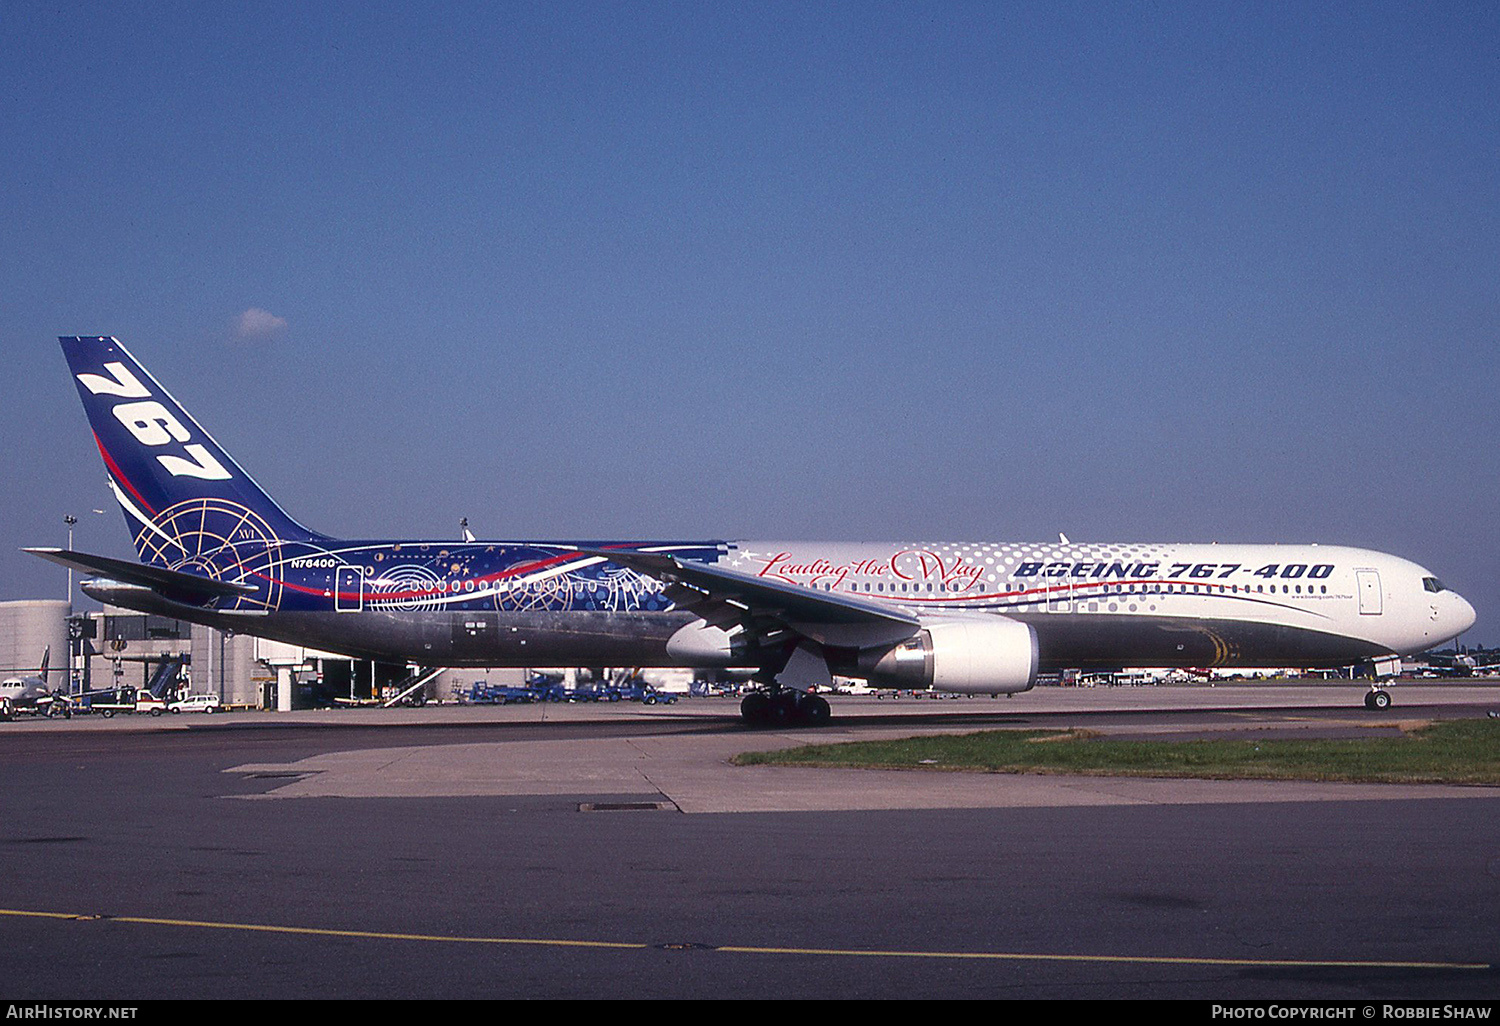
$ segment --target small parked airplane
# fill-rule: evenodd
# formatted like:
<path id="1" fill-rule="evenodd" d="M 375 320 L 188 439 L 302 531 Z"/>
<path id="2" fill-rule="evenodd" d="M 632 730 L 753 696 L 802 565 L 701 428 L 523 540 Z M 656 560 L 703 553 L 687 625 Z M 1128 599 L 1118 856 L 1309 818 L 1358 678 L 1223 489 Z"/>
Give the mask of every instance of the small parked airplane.
<path id="1" fill-rule="evenodd" d="M 47 684 L 50 646 L 44 650 L 39 669 L 39 675 L 7 678 L 0 685 L 0 721 L 7 721 L 21 713 L 52 716 L 58 715 L 71 716 L 72 708 L 66 696 L 54 692 Z"/>

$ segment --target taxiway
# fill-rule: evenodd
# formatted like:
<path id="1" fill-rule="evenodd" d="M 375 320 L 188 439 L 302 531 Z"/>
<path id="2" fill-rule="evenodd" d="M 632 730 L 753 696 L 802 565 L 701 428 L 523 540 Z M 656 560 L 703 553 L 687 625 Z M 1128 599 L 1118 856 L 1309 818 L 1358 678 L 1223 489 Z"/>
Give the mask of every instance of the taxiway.
<path id="1" fill-rule="evenodd" d="M 6 992 L 15 998 L 316 997 L 1087 997 L 1495 999 L 1500 938 L 1500 789 L 874 772 L 729 766 L 734 752 L 821 740 L 999 727 L 1079 725 L 1122 735 L 1340 732 L 1500 709 L 1500 687 L 1404 687 L 1386 715 L 1357 709 L 1358 688 L 1262 686 L 1039 691 L 1010 700 L 837 699 L 830 731 L 752 731 L 739 726 L 733 701 L 704 699 L 663 706 L 535 706 L 18 722 L 0 729 L 7 812 L 0 836 L 8 857 L 0 936 L 12 954 Z"/>

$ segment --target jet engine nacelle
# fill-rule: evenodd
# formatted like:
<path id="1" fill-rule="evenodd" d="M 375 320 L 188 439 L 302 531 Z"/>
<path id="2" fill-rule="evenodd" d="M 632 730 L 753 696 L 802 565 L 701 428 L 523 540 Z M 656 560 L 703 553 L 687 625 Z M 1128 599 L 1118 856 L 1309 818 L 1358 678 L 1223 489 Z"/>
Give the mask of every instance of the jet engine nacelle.
<path id="1" fill-rule="evenodd" d="M 1036 632 L 1030 625 L 996 615 L 982 618 L 945 620 L 928 623 L 917 635 L 889 649 L 861 653 L 859 663 L 872 687 L 926 689 L 967 694 L 1006 694 L 1029 690 L 1036 681 L 1039 656 Z"/>

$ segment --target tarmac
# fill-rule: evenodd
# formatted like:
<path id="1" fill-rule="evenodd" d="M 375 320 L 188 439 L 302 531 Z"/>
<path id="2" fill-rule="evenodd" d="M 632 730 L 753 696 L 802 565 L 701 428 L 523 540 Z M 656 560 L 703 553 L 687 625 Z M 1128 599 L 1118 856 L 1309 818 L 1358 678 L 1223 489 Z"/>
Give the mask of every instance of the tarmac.
<path id="1" fill-rule="evenodd" d="M 286 713 L 233 713 L 214 716 L 75 718 L 68 729 L 170 730 L 288 726 L 381 727 L 493 724 L 500 731 L 494 741 L 350 748 L 287 762 L 244 763 L 224 772 L 285 782 L 243 800 L 575 795 L 603 795 L 691 814 L 926 809 L 1032 808 L 1166 804 L 1179 805 L 1500 797 L 1500 788 L 1270 781 L 1238 781 L 925 771 L 889 771 L 731 765 L 736 754 L 805 744 L 904 737 L 927 733 L 1047 726 L 1083 726 L 1113 736 L 1187 737 L 1352 736 L 1409 729 L 1436 718 L 1477 715 L 1500 707 L 1500 684 L 1414 685 L 1396 689 L 1397 705 L 1381 714 L 1362 709 L 1363 685 L 1246 685 L 1039 689 L 1010 699 L 833 697 L 835 720 L 827 729 L 750 730 L 739 726 L 735 699 L 693 698 L 651 708 L 632 703 L 334 709 Z M 548 737 L 554 732 L 571 733 L 564 725 L 601 725 L 595 736 Z M 606 724 L 634 725 L 639 736 L 612 734 Z M 516 736 L 514 727 L 554 725 Z"/>
<path id="2" fill-rule="evenodd" d="M 1494 1001 L 1500 788 L 874 771 L 731 765 L 736 753 L 817 742 L 990 729 L 1081 727 L 1119 737 L 1355 736 L 1500 710 L 1496 684 L 1401 686 L 1391 711 L 1364 711 L 1361 685 L 1275 685 L 1041 689 L 1009 699 L 832 697 L 835 721 L 824 729 L 756 730 L 741 724 L 734 699 L 685 699 L 669 706 L 567 705 L 92 717 L 0 723 L 0 757 L 10 789 L 0 846 L 12 857 L 0 931 L 8 950 L 27 952 L 7 977 L 13 999 L 555 997 L 1173 998 L 1207 1000 Z"/>

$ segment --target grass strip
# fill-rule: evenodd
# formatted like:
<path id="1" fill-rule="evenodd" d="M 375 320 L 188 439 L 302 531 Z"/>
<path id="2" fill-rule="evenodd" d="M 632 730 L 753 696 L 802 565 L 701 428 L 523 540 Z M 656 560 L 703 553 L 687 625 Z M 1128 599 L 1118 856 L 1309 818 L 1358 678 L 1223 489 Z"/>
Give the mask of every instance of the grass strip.
<path id="1" fill-rule="evenodd" d="M 800 746 L 779 751 L 742 753 L 733 760 L 736 765 L 780 765 L 1005 773 L 1039 773 L 1227 779 L 1293 779 L 1323 781 L 1472 784 L 1500 784 L 1500 719 L 1442 721 L 1400 735 L 1350 739 L 1129 741 L 1101 738 L 1089 731 L 999 730 L 952 735 L 927 735 L 898 740 Z"/>

